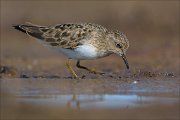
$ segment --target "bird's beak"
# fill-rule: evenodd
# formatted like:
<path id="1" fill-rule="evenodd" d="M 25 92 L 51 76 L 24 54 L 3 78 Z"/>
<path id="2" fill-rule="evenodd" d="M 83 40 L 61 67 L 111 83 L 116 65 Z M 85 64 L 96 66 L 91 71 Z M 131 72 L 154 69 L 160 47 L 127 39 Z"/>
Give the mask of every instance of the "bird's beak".
<path id="1" fill-rule="evenodd" d="M 121 56 L 123 60 L 126 65 L 127 69 L 129 69 L 129 65 L 126 57 L 125 54 L 121 54 L 120 56 Z"/>

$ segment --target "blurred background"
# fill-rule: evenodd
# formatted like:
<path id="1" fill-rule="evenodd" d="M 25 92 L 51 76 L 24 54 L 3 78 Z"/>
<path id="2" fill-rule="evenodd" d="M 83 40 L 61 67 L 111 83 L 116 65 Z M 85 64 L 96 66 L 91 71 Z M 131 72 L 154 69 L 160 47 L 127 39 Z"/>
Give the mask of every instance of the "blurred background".
<path id="1" fill-rule="evenodd" d="M 44 0 L 1 0 L 0 13 L 1 30 L 0 37 L 0 78 L 4 78 L 1 81 L 1 112 L 2 118 L 33 118 L 71 118 L 95 118 L 129 118 L 133 119 L 138 118 L 153 118 L 166 119 L 179 118 L 179 81 L 180 49 L 179 43 L 180 33 L 180 2 L 173 0 L 144 1 L 139 0 L 105 1 L 101 0 L 97 1 L 60 1 L 54 0 L 50 1 Z M 118 30 L 126 34 L 129 40 L 130 44 L 127 54 L 130 66 L 130 71 L 133 73 L 132 76 L 123 77 L 123 74 L 126 70 L 123 61 L 118 56 L 114 55 L 104 58 L 92 61 L 83 61 L 83 65 L 93 67 L 108 73 L 114 73 L 109 77 L 103 77 L 90 74 L 84 70 L 80 70 L 75 67 L 75 61 L 72 61 L 72 65 L 78 75 L 86 77 L 77 83 L 71 79 L 70 75 L 65 65 L 66 57 L 42 46 L 35 39 L 12 28 L 13 24 L 23 24 L 29 22 L 39 25 L 47 26 L 64 23 L 74 23 L 87 22 L 99 24 L 110 30 Z M 80 105 L 93 106 L 89 111 L 79 110 Z M 95 108 L 101 103 L 105 104 L 100 111 Z M 95 96 L 80 96 L 77 94 L 95 94 Z M 72 106 L 77 106 L 78 110 L 68 110 Z M 103 94 L 98 97 L 98 102 L 96 102 L 97 97 L 96 94 Z M 106 97 L 106 94 L 116 94 L 117 96 L 110 95 Z M 106 105 L 113 108 L 105 109 Z M 134 105 L 139 107 L 130 109 Z M 138 93 L 143 91 L 143 95 Z M 150 104 L 150 108 L 146 106 Z"/>
<path id="2" fill-rule="evenodd" d="M 108 29 L 113 30 L 120 30 L 126 34 L 130 42 L 130 47 L 127 53 L 131 66 L 135 67 L 138 66 L 142 67 L 146 66 L 165 70 L 169 70 L 178 71 L 179 61 L 179 28 L 180 24 L 179 9 L 179 1 L 73 1 L 40 1 L 1 1 L 1 58 L 17 56 L 20 57 L 48 57 L 54 55 L 54 52 L 45 48 L 40 45 L 32 38 L 13 29 L 12 26 L 14 24 L 21 24 L 26 22 L 30 22 L 34 24 L 43 25 L 47 25 L 47 26 L 64 23 L 74 23 L 85 22 L 96 23 L 102 25 Z M 113 57 L 108 57 L 107 60 L 113 60 Z M 55 56 L 57 57 L 57 53 Z"/>

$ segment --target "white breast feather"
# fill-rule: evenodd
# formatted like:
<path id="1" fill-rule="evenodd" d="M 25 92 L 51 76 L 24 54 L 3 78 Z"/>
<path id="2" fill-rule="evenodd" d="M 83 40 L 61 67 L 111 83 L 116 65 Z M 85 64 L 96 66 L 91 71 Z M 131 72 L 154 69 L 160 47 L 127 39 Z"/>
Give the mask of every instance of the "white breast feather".
<path id="1" fill-rule="evenodd" d="M 94 46 L 90 45 L 81 45 L 79 46 L 75 49 L 74 50 L 61 48 L 55 48 L 56 50 L 62 53 L 67 56 L 68 56 L 68 58 L 81 60 L 86 59 L 93 59 L 97 58 L 96 48 Z"/>
<path id="2" fill-rule="evenodd" d="M 87 44 L 81 45 L 79 46 L 75 49 L 74 50 L 68 49 L 57 47 L 50 47 L 48 43 L 41 40 L 37 39 L 39 43 L 40 42 L 42 45 L 43 43 L 43 46 L 52 48 L 59 52 L 60 52 L 67 56 L 68 58 L 81 60 L 90 59 L 96 59 L 98 57 L 97 54 L 96 50 L 97 50 L 93 45 Z"/>

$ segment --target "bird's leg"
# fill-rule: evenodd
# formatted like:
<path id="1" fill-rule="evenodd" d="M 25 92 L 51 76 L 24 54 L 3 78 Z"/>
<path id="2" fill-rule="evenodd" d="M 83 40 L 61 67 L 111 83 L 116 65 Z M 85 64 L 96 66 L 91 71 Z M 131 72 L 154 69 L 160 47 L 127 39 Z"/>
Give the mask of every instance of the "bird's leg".
<path id="1" fill-rule="evenodd" d="M 75 79 L 78 79 L 78 77 L 70 65 L 69 59 L 66 63 L 66 65 L 69 71 Z"/>
<path id="2" fill-rule="evenodd" d="M 98 72 L 94 69 L 90 69 L 86 67 L 80 65 L 80 60 L 78 60 L 76 66 L 79 68 L 84 69 L 92 73 L 97 74 L 101 74 L 102 75 L 106 73 Z"/>

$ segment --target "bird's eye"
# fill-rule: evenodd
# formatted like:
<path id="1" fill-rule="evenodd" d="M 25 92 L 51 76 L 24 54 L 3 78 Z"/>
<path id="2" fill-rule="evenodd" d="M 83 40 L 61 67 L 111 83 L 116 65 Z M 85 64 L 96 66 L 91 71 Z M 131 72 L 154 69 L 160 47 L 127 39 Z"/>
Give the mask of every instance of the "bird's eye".
<path id="1" fill-rule="evenodd" d="M 119 44 L 117 44 L 115 45 L 119 48 L 121 48 L 123 47 Z"/>

